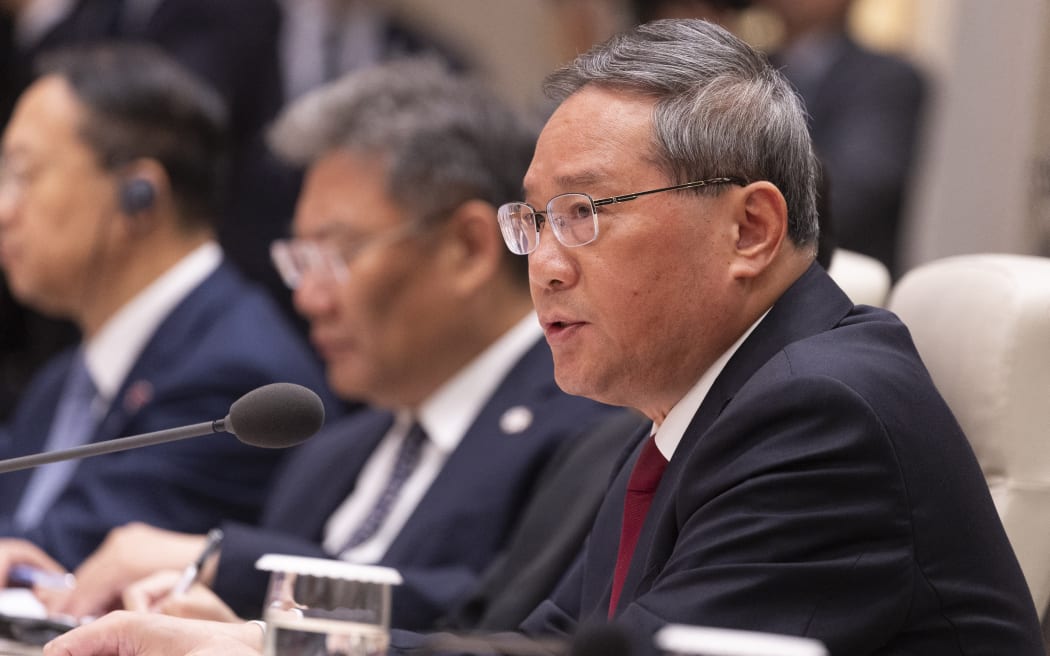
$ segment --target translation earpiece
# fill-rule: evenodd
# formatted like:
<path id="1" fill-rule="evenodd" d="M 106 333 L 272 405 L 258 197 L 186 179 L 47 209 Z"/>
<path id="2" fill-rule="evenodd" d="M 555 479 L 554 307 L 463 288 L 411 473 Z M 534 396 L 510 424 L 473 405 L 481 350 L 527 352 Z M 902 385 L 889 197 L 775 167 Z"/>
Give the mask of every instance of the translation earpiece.
<path id="1" fill-rule="evenodd" d="M 130 217 L 134 217 L 151 208 L 155 201 L 155 192 L 153 184 L 146 179 L 133 177 L 122 182 L 119 191 L 119 200 L 122 211 Z"/>

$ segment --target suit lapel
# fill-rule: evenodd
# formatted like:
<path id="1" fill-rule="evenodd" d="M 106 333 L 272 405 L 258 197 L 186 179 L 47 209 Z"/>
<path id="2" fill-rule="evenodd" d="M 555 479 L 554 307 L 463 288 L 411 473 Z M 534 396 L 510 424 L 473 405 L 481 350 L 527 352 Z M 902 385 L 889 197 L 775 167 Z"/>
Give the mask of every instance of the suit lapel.
<path id="1" fill-rule="evenodd" d="M 163 392 L 154 386 L 162 384 L 155 380 L 154 374 L 171 371 L 172 365 L 198 341 L 199 335 L 210 327 L 210 318 L 221 314 L 224 304 L 236 294 L 241 282 L 238 275 L 224 262 L 181 301 L 158 326 L 143 348 L 112 400 L 105 416 L 97 428 L 92 441 L 98 442 L 115 438 L 124 434 L 140 411 Z M 215 417 L 202 417 L 202 422 Z"/>
<path id="2" fill-rule="evenodd" d="M 670 557 L 677 533 L 677 518 L 674 512 L 674 496 L 686 475 L 696 476 L 697 472 L 685 472 L 684 466 L 688 453 L 692 451 L 739 389 L 772 357 L 791 343 L 832 328 L 850 312 L 852 304 L 820 266 L 814 263 L 783 295 L 733 356 L 716 380 L 687 429 L 662 478 L 645 521 L 635 552 L 639 557 L 633 559 L 621 595 L 621 609 L 645 589 Z M 622 513 L 624 490 L 629 472 L 640 451 L 639 447 L 616 481 L 618 503 Z M 611 568 L 604 599 L 607 608 L 611 587 Z M 611 562 L 615 565 L 615 545 Z M 623 520 L 615 522 L 618 530 Z"/>
<path id="3" fill-rule="evenodd" d="M 586 549 L 588 575 L 594 583 L 586 586 L 591 590 L 585 590 L 582 606 L 585 611 L 593 606 L 594 620 L 604 621 L 611 598 L 611 590 L 618 553 L 626 493 L 626 487 L 632 470 L 651 430 L 651 424 L 646 422 L 628 442 L 630 452 L 627 458 L 621 460 L 620 466 L 607 491 L 591 530 Z M 630 570 L 621 595 L 621 600 L 626 599 L 631 583 Z M 642 541 L 646 535 L 644 526 L 635 553 L 643 553 Z"/>
<path id="4" fill-rule="evenodd" d="M 393 414 L 381 410 L 362 409 L 326 429 L 320 434 L 313 437 L 305 450 L 295 453 L 282 471 L 281 478 L 273 487 L 274 492 L 266 505 L 267 513 L 262 522 L 265 526 L 296 535 L 309 536 L 321 542 L 325 524 L 353 491 L 363 466 L 393 424 Z M 301 489 L 303 480 L 324 481 L 324 485 L 309 486 L 309 494 L 285 494 L 285 490 Z"/>
<path id="5" fill-rule="evenodd" d="M 534 450 L 530 443 L 549 429 L 542 407 L 546 400 L 561 394 L 553 381 L 553 360 L 545 341 L 539 340 L 516 364 L 481 410 L 390 547 L 384 559 L 395 560 L 417 548 L 420 540 L 434 539 L 427 524 L 419 519 L 446 515 L 449 509 L 477 502 L 472 487 L 464 482 L 479 479 L 479 472 L 512 470 L 499 464 L 519 456 L 519 448 L 524 450 L 522 456 Z M 530 417 L 528 425 L 520 430 L 506 418 L 513 414 Z"/>

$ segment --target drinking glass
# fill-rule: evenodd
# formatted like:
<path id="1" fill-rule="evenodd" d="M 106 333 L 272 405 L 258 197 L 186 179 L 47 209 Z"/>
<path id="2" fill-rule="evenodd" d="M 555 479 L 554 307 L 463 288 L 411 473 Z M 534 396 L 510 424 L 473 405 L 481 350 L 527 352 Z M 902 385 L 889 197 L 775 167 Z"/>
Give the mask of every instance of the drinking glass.
<path id="1" fill-rule="evenodd" d="M 257 569 L 271 572 L 264 614 L 267 627 L 264 656 L 385 656 L 389 643 L 390 608 L 392 587 L 401 583 L 401 577 L 396 570 L 384 567 L 361 565 L 332 560 L 273 554 L 268 554 L 258 560 Z"/>

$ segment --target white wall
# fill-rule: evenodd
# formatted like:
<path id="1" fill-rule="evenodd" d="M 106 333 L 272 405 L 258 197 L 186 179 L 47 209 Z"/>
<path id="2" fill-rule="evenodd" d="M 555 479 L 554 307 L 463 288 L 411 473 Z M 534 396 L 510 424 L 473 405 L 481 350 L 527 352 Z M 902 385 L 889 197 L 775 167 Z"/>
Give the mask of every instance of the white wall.
<path id="1" fill-rule="evenodd" d="M 984 251 L 1036 253 L 1046 246 L 1038 238 L 1035 211 L 1037 204 L 1036 163 L 1050 151 L 1050 138 L 1044 122 L 1050 111 L 1047 56 L 1050 37 L 1050 11 L 1046 0 L 1011 0 L 1007 3 L 978 0 L 918 0 L 916 53 L 934 75 L 936 84 L 927 126 L 927 142 L 909 210 L 910 224 L 905 245 L 905 261 L 914 264 L 953 254 Z"/>
<path id="2" fill-rule="evenodd" d="M 385 3 L 393 7 L 408 19 L 435 33 L 480 66 L 479 74 L 503 96 L 513 102 L 536 103 L 542 98 L 540 86 L 544 75 L 559 63 L 558 40 L 552 30 L 556 29 L 548 0 L 389 0 Z"/>

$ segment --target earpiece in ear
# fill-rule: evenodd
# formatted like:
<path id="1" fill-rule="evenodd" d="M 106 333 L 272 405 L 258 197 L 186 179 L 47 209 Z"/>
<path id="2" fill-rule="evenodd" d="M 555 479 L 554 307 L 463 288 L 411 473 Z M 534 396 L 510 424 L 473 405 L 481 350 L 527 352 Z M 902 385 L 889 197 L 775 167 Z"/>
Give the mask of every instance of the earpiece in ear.
<path id="1" fill-rule="evenodd" d="M 119 201 L 123 212 L 130 217 L 134 217 L 152 207 L 155 200 L 155 192 L 153 184 L 146 179 L 133 177 L 122 182 L 119 191 Z"/>

